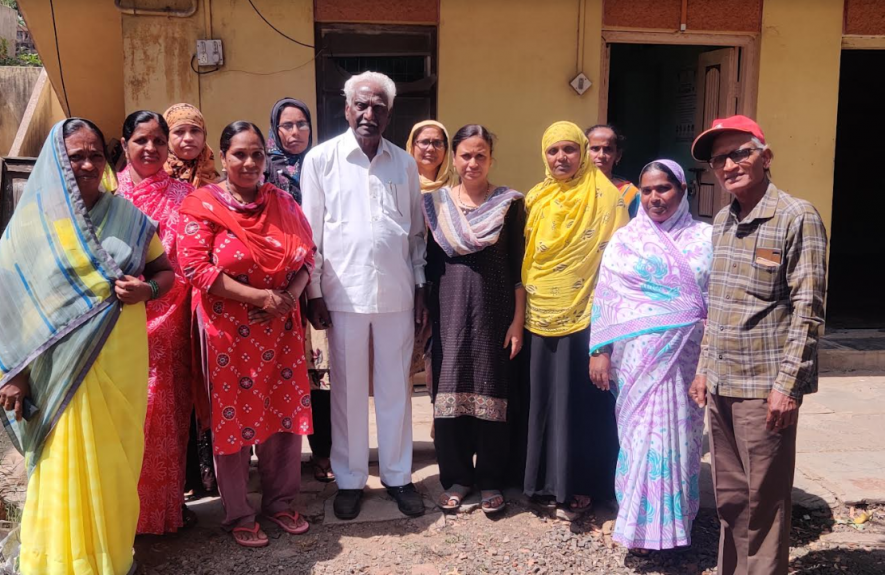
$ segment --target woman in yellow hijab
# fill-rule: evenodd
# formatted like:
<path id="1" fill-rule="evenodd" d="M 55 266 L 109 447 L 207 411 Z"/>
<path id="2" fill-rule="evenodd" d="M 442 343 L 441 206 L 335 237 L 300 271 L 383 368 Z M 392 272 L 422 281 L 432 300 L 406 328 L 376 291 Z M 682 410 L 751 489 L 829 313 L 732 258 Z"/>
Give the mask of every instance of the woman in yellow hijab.
<path id="1" fill-rule="evenodd" d="M 597 275 L 605 247 L 615 231 L 630 220 L 619 190 L 597 169 L 588 154 L 588 140 L 578 126 L 570 122 L 556 122 L 544 132 L 541 153 L 547 177 L 527 194 L 526 249 L 521 276 L 527 293 L 525 346 L 530 358 L 530 395 L 528 442 L 524 490 L 537 504 L 547 507 L 561 505 L 569 516 L 589 509 L 592 499 L 614 498 L 614 477 L 618 448 L 613 395 L 595 388 L 589 377 L 590 315 Z"/>
<path id="2" fill-rule="evenodd" d="M 433 120 L 425 120 L 414 125 L 408 139 L 406 149 L 415 159 L 419 169 L 421 193 L 428 193 L 443 187 L 452 187 L 458 182 L 453 168 L 452 155 L 449 136 L 443 124 Z"/>

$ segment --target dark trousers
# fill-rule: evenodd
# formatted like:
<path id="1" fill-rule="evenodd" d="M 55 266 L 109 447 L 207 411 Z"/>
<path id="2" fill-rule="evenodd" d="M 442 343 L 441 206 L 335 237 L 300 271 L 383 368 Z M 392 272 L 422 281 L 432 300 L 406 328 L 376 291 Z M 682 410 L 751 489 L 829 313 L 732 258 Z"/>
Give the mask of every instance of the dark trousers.
<path id="1" fill-rule="evenodd" d="M 768 407 L 767 400 L 733 398 L 710 394 L 709 401 L 712 467 L 717 509 L 721 525 L 718 567 L 718 575 L 785 575 L 788 571 L 792 504 L 791 498 L 796 456 L 796 425 L 781 432 L 768 431 L 765 425 Z"/>
<path id="2" fill-rule="evenodd" d="M 330 456 L 332 441 L 331 436 L 331 393 L 327 390 L 315 389 L 311 391 L 311 398 L 314 433 L 308 436 L 308 440 L 314 459 L 328 459 Z"/>
<path id="3" fill-rule="evenodd" d="M 503 489 L 509 457 L 510 431 L 507 422 L 491 422 L 467 416 L 452 418 L 436 418 L 434 443 L 440 470 L 440 482 L 445 489 L 451 488 L 453 484 L 457 484 L 470 487 L 476 485 L 482 490 Z M 476 465 L 474 466 L 474 453 L 476 457 Z"/>

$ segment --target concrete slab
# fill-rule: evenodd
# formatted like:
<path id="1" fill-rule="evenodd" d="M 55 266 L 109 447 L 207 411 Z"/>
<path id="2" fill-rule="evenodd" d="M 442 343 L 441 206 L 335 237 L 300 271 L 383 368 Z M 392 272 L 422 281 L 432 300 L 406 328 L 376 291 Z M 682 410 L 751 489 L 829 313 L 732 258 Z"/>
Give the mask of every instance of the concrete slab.
<path id="1" fill-rule="evenodd" d="M 367 489 L 363 497 L 360 515 L 355 519 L 346 521 L 338 519 L 333 513 L 333 498 L 327 499 L 325 505 L 324 525 L 335 525 L 399 520 L 408 519 L 399 510 L 395 501 L 382 490 L 374 489 Z M 426 511 L 424 518 L 431 523 L 439 519 L 441 515 L 434 507 L 432 502 L 425 500 Z"/>
<path id="2" fill-rule="evenodd" d="M 823 534 L 820 538 L 820 543 L 829 547 L 844 547 L 855 548 L 860 547 L 874 549 L 885 549 L 885 535 L 878 533 L 867 533 L 852 531 L 845 532 L 840 531 Z"/>
<path id="3" fill-rule="evenodd" d="M 861 452 L 802 453 L 797 456 L 797 468 L 808 477 L 836 495 L 839 501 L 848 505 L 867 503 L 885 504 L 885 451 L 876 451 L 868 450 Z"/>

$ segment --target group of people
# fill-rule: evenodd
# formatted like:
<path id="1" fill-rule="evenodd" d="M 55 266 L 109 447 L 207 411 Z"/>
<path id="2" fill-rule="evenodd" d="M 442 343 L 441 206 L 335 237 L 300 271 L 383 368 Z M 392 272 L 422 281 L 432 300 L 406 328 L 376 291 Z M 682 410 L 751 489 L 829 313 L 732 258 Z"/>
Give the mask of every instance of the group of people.
<path id="1" fill-rule="evenodd" d="M 465 125 L 451 137 L 443 124 L 429 119 L 414 126 L 404 151 L 383 137 L 397 96 L 394 82 L 382 74 L 366 71 L 345 83 L 347 132 L 314 147 L 310 111 L 304 103 L 287 97 L 273 106 L 267 138 L 255 124 L 236 121 L 221 131 L 219 175 L 201 112 L 187 104 L 130 114 L 122 128 L 126 167 L 116 175 L 109 169 L 104 136 L 89 120 L 71 118 L 53 127 L 0 246 L 0 399 L 14 443 L 26 455 L 29 477 L 21 536 L 21 573 L 129 573 L 135 533 L 172 533 L 195 521 L 183 501 L 189 439 L 209 431 L 214 472 L 225 513 L 223 527 L 245 548 L 269 545 L 258 514 L 293 536 L 310 527 L 293 506 L 300 489 L 302 436 L 309 436 L 315 478 L 338 483 L 333 512 L 343 520 L 357 517 L 369 472 L 369 381 L 376 411 L 380 479 L 407 517 L 424 514 L 424 501 L 412 482 L 411 375 L 426 355 L 442 493 L 439 508 L 455 510 L 473 489 L 479 489 L 483 513 L 494 514 L 507 507 L 501 490 L 516 479 L 538 507 L 574 516 L 605 500 L 618 500 L 614 539 L 636 554 L 688 545 L 698 505 L 704 406 L 709 405 L 714 484 L 722 528 L 719 573 L 786 573 L 789 547 L 790 504 L 798 406 L 817 386 L 816 347 L 823 323 L 826 233 L 814 207 L 774 187 L 768 176 L 773 155 L 758 124 L 741 115 L 719 120 L 697 138 L 691 151 L 735 198 L 709 225 L 692 218 L 683 167 L 664 158 L 646 164 L 635 185 L 612 173 L 623 152 L 623 139 L 613 127 L 556 122 L 541 137 L 542 181 L 525 194 L 489 179 L 496 139 L 482 124 Z M 257 455 L 262 494 L 260 510 L 247 500 L 250 459 Z"/>

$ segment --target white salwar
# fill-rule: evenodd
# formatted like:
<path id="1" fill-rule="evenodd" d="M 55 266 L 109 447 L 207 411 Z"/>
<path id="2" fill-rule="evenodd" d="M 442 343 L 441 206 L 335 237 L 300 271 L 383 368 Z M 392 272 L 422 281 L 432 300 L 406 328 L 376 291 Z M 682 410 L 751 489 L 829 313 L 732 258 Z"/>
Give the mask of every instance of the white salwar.
<path id="1" fill-rule="evenodd" d="M 379 444 L 379 466 L 382 481 L 391 488 L 411 483 L 412 444 L 409 372 L 414 334 L 413 313 L 415 286 L 423 284 L 426 246 L 418 171 L 413 157 L 383 138 L 372 161 L 361 150 L 351 129 L 343 134 L 312 149 L 304 159 L 301 176 L 303 210 L 311 226 L 317 250 L 316 262 L 307 291 L 310 299 L 322 297 L 331 315 L 333 325 L 329 332 L 332 424 L 332 467 L 340 489 L 363 489 L 368 477 L 368 431 L 369 330 L 374 340 L 374 392 Z"/>

